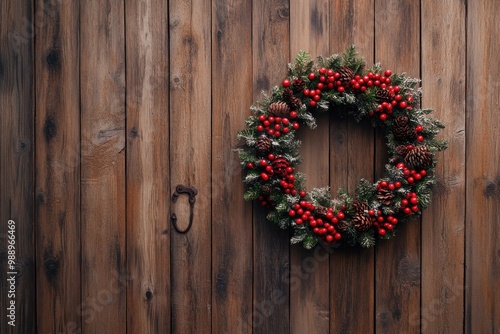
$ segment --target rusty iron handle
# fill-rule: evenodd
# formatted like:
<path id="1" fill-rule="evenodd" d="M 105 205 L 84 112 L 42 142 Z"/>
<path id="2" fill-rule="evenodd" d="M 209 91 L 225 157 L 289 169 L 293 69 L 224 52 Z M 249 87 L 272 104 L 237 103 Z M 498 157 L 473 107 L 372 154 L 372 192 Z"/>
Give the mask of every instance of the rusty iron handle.
<path id="1" fill-rule="evenodd" d="M 177 217 L 174 211 L 171 214 L 171 221 L 174 227 L 177 232 L 182 234 L 187 233 L 190 229 L 193 223 L 194 213 L 194 205 L 196 201 L 195 197 L 198 192 L 196 188 L 188 186 L 181 185 L 177 185 L 175 191 L 172 195 L 172 203 L 175 204 L 178 198 L 182 194 L 186 194 L 189 196 L 190 210 L 190 214 L 188 226 L 184 230 L 180 229 L 177 223 Z"/>

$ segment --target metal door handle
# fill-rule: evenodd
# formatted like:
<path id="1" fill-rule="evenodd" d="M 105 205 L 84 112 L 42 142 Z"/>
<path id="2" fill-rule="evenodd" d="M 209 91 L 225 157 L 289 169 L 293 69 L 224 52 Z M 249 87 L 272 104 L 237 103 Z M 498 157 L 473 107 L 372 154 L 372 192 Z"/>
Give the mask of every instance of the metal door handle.
<path id="1" fill-rule="evenodd" d="M 180 185 L 176 185 L 176 189 L 172 196 L 172 203 L 175 204 L 180 194 L 188 194 L 189 198 L 190 208 L 190 214 L 188 226 L 183 230 L 178 227 L 176 214 L 172 210 L 171 216 L 171 220 L 174 227 L 177 232 L 182 234 L 187 233 L 190 229 L 192 225 L 194 216 L 194 205 L 196 201 L 195 197 L 198 192 L 196 188 L 188 186 Z"/>

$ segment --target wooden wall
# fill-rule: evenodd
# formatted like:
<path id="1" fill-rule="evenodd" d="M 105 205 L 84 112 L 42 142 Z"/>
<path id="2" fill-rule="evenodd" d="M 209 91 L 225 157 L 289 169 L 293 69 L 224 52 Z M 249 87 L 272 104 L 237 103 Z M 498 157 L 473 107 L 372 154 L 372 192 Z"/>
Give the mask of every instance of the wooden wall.
<path id="1" fill-rule="evenodd" d="M 426 333 L 500 333 L 500 142 L 499 131 L 500 47 L 500 5 L 499 1 L 429 0 L 283 0 L 255 1 L 191 0 L 82 1 L 70 0 L 2 0 L 0 7 L 0 192 L 0 303 L 0 333 Z M 396 239 L 379 243 L 376 249 L 326 252 L 321 247 L 309 252 L 288 243 L 289 234 L 265 222 L 263 210 L 244 201 L 239 162 L 234 150 L 237 146 L 236 132 L 244 127 L 251 103 L 285 76 L 286 65 L 301 48 L 316 56 L 341 52 L 353 42 L 368 63 L 379 62 L 388 67 L 423 79 L 423 106 L 435 108 L 435 115 L 448 125 L 440 136 L 449 140 L 449 148 L 439 155 L 438 183 L 431 206 L 420 219 L 404 226 Z M 301 170 L 308 174 L 308 187 L 331 185 L 352 190 L 360 177 L 375 178 L 385 163 L 384 141 L 366 124 L 360 125 L 319 114 L 319 128 L 303 134 Z M 16 328 L 7 324 L 7 220 L 16 221 Z M 175 212 L 181 229 L 187 226 L 190 211 L 186 195 L 173 204 L 170 199 L 178 183 L 198 188 L 191 231 L 181 235 L 170 224 L 170 215 Z"/>

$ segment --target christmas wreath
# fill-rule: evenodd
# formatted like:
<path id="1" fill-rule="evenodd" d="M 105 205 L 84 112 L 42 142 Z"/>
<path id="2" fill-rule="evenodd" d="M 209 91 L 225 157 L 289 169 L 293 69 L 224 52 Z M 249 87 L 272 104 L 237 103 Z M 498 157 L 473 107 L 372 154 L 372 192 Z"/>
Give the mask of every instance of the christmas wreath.
<path id="1" fill-rule="evenodd" d="M 247 127 L 237 134 L 242 143 L 239 153 L 247 189 L 244 195 L 245 200 L 257 200 L 268 209 L 267 219 L 285 229 L 290 227 L 295 230 L 290 243 L 302 243 L 305 248 L 312 248 L 319 241 L 328 245 L 373 246 L 377 238 L 388 239 L 395 236 L 397 226 L 422 212 L 431 202 L 431 190 L 435 182 L 435 153 L 446 148 L 446 142 L 434 138 L 444 126 L 440 121 L 427 116 L 433 110 L 419 108 L 421 89 L 417 87 L 419 80 L 381 69 L 379 63 L 367 70 L 363 60 L 357 56 L 355 46 L 350 46 L 343 55 L 334 55 L 327 58 L 319 57 L 315 63 L 309 54 L 302 51 L 298 54 L 294 63 L 288 65 L 288 77 L 282 81 L 281 86 L 273 88 L 269 95 L 264 94 L 263 100 L 251 107 L 252 115 L 246 121 Z M 374 183 L 361 178 L 353 196 L 340 188 L 338 198 L 333 200 L 328 187 L 306 191 L 304 187 L 305 176 L 294 169 L 302 161 L 299 153 L 300 141 L 296 139 L 295 132 L 304 125 L 315 128 L 314 111 L 328 111 L 352 117 L 358 122 L 365 117 L 370 118 L 372 125 L 384 129 L 389 158 L 384 176 Z"/>

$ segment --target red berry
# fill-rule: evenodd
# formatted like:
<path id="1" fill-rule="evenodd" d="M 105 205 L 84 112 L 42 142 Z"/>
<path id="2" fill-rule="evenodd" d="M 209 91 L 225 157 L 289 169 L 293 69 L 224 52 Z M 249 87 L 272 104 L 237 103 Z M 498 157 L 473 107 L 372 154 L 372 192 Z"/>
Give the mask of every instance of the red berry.
<path id="1" fill-rule="evenodd" d="M 334 239 L 338 241 L 339 240 L 341 239 L 341 234 L 339 233 L 335 233 L 334 238 Z"/>
<path id="2" fill-rule="evenodd" d="M 344 213 L 340 211 L 340 212 L 337 213 L 337 218 L 341 220 L 345 218 L 345 214 Z"/>
<path id="3" fill-rule="evenodd" d="M 408 206 L 409 203 L 407 199 L 403 199 L 402 201 L 401 199 L 401 205 L 404 207 Z"/>
<path id="4" fill-rule="evenodd" d="M 418 212 L 419 209 L 417 205 L 415 205 L 411 207 L 411 210 L 414 212 Z"/>
<path id="5" fill-rule="evenodd" d="M 403 96 L 399 94 L 397 95 L 393 98 L 397 101 L 401 101 L 403 97 L 401 97 Z"/>
<path id="6" fill-rule="evenodd" d="M 288 87 L 290 86 L 290 81 L 288 79 L 284 79 L 282 82 L 283 87 L 287 88 Z"/>
<path id="7" fill-rule="evenodd" d="M 335 239 L 334 238 L 333 236 L 329 234 L 329 236 L 328 234 L 325 238 L 327 242 L 331 242 Z"/>
<path id="8" fill-rule="evenodd" d="M 395 190 L 395 184 L 394 183 L 390 183 L 389 185 L 388 183 L 388 188 L 391 190 Z"/>
<path id="9" fill-rule="evenodd" d="M 426 170 L 421 170 L 420 173 L 422 176 L 426 176 L 427 172 Z"/>
<path id="10" fill-rule="evenodd" d="M 422 142 L 424 141 L 424 137 L 422 135 L 418 135 L 420 136 L 417 136 L 417 141 Z"/>
<path id="11" fill-rule="evenodd" d="M 287 173 L 290 174 L 293 172 L 293 168 L 291 167 L 287 167 L 286 170 Z M 289 175 L 289 178 L 290 180 L 295 178 L 294 177 L 293 175 Z"/>
<path id="12" fill-rule="evenodd" d="M 375 215 L 375 211 L 372 209 L 371 208 L 368 212 L 368 213 L 370 216 L 374 216 Z"/>
<path id="13" fill-rule="evenodd" d="M 309 224 L 311 227 L 316 227 L 317 224 L 315 220 L 311 220 L 310 219 Z"/>
<path id="14" fill-rule="evenodd" d="M 339 86 L 337 89 L 337 90 L 339 93 L 343 93 L 345 90 L 346 89 L 342 86 Z"/>
<path id="15" fill-rule="evenodd" d="M 265 169 L 267 173 L 272 173 L 273 171 L 273 167 L 269 165 L 265 167 Z"/>
<path id="16" fill-rule="evenodd" d="M 302 190 L 299 192 L 299 196 L 301 197 L 305 197 L 306 195 L 306 191 Z"/>
<path id="17" fill-rule="evenodd" d="M 386 230 L 381 228 L 381 229 L 378 230 L 378 234 L 381 236 L 384 236 L 386 234 Z"/>
<path id="18" fill-rule="evenodd" d="M 296 219 L 295 220 L 296 224 L 299 225 L 303 224 L 303 223 L 302 219 L 298 218 Z"/>
<path id="19" fill-rule="evenodd" d="M 297 128 L 298 130 L 300 126 L 299 125 L 297 122 L 294 122 L 292 125 L 293 129 L 297 130 Z"/>
<path id="20" fill-rule="evenodd" d="M 288 125 L 289 123 L 289 119 L 287 118 L 283 118 L 282 121 L 283 126 L 284 125 Z"/>
<path id="21" fill-rule="evenodd" d="M 310 94 L 310 90 L 309 89 L 305 89 L 303 92 L 304 95 L 307 96 Z"/>
<path id="22" fill-rule="evenodd" d="M 422 177 L 420 173 L 415 173 L 414 178 L 416 180 L 420 180 Z"/>
<path id="23" fill-rule="evenodd" d="M 385 121 L 387 118 L 387 114 L 383 113 L 379 115 L 380 120 Z"/>
<path id="24" fill-rule="evenodd" d="M 293 210 L 289 210 L 288 214 L 289 214 L 290 217 L 294 217 L 296 214 L 297 213 Z"/>
<path id="25" fill-rule="evenodd" d="M 264 128 L 262 125 L 258 125 L 256 129 L 257 129 L 258 132 L 261 132 L 265 129 Z"/>
<path id="26" fill-rule="evenodd" d="M 262 160 L 259 161 L 260 166 L 267 166 L 267 161 L 262 159 Z"/>
<path id="27" fill-rule="evenodd" d="M 271 129 L 267 131 L 267 133 L 268 135 L 273 136 L 275 133 L 273 129 Z"/>
<path id="28" fill-rule="evenodd" d="M 334 76 L 334 74 L 333 70 L 329 69 L 327 71 L 327 75 L 331 77 L 332 76 Z"/>
<path id="29" fill-rule="evenodd" d="M 275 155 L 271 153 L 271 154 L 268 155 L 268 159 L 270 160 L 274 160 L 275 159 Z"/>
<path id="30" fill-rule="evenodd" d="M 266 117 L 264 115 L 260 115 L 258 118 L 260 122 L 261 121 L 262 122 L 266 120 Z"/>
<path id="31" fill-rule="evenodd" d="M 265 127 L 269 127 L 270 125 L 270 121 L 269 120 L 265 120 L 263 123 L 263 124 Z"/>
<path id="32" fill-rule="evenodd" d="M 418 132 L 422 132 L 423 130 L 423 129 L 422 125 L 417 125 L 415 129 L 417 133 Z"/>
<path id="33" fill-rule="evenodd" d="M 308 76 L 309 80 L 314 80 L 315 78 L 315 73 L 311 72 Z"/>
<path id="34" fill-rule="evenodd" d="M 317 84 L 317 88 L 321 90 L 324 89 L 325 85 L 321 82 Z"/>
<path id="35" fill-rule="evenodd" d="M 416 204 L 418 203 L 418 198 L 416 197 L 412 197 L 410 200 L 411 203 L 415 205 Z"/>
<path id="36" fill-rule="evenodd" d="M 399 103 L 399 107 L 403 109 L 407 108 L 407 106 L 408 106 L 406 101 L 402 101 Z"/>
<path id="37" fill-rule="evenodd" d="M 290 114 L 291 119 L 292 118 L 296 118 L 298 114 L 296 111 L 291 111 Z"/>
<path id="38" fill-rule="evenodd" d="M 388 185 L 387 181 L 381 181 L 379 184 L 381 188 L 386 188 Z"/>
<path id="39" fill-rule="evenodd" d="M 277 130 L 274 134 L 275 137 L 279 138 L 281 135 L 282 134 L 278 131 Z"/>
<path id="40" fill-rule="evenodd" d="M 402 185 L 400 181 L 396 181 L 394 184 L 394 185 L 396 188 L 400 188 Z"/>
<path id="41" fill-rule="evenodd" d="M 263 172 L 260 174 L 261 179 L 265 181 L 267 181 L 269 179 L 269 175 Z"/>
<path id="42" fill-rule="evenodd" d="M 408 183 L 413 184 L 415 180 L 414 177 L 411 176 L 407 178 Z"/>
<path id="43" fill-rule="evenodd" d="M 279 124 L 275 124 L 274 129 L 276 130 L 280 130 L 281 129 L 281 125 Z"/>
<path id="44" fill-rule="evenodd" d="M 403 214 L 410 215 L 411 215 L 412 211 L 409 207 L 405 207 L 403 211 L 405 213 Z"/>
<path id="45" fill-rule="evenodd" d="M 250 162 L 247 163 L 247 168 L 252 169 L 254 168 L 254 163 Z"/>

